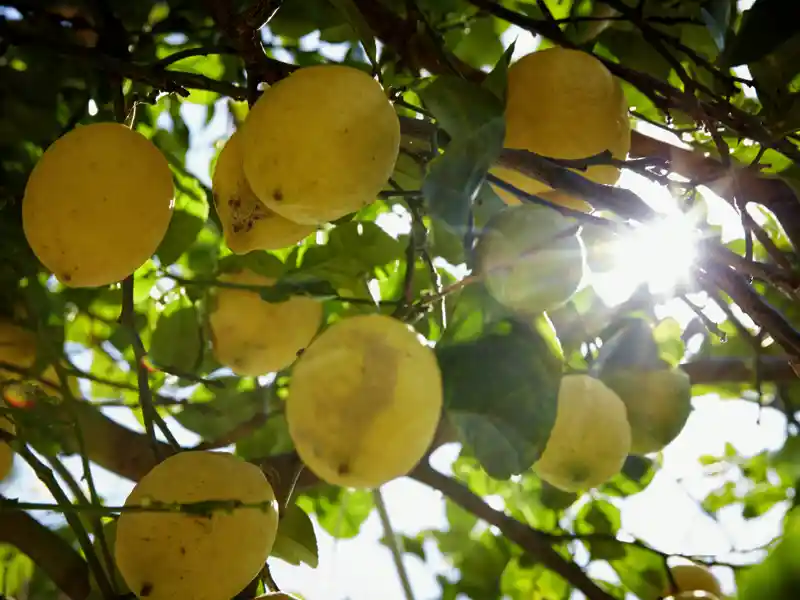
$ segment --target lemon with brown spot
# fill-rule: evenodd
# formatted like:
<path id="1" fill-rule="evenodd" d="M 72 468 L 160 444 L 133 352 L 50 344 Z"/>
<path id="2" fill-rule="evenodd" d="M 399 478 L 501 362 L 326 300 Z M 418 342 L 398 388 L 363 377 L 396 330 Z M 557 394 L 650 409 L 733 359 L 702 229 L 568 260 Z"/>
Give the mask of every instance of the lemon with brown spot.
<path id="1" fill-rule="evenodd" d="M 319 225 L 357 211 L 375 200 L 392 173 L 399 152 L 400 136 L 399 119 L 380 84 L 364 71 L 345 65 L 318 65 L 300 68 L 265 91 L 251 109 L 241 130 L 244 172 L 253 192 L 269 208 L 298 224 Z"/>
<path id="2" fill-rule="evenodd" d="M 432 443 L 441 414 L 443 403 L 441 373 L 433 350 L 421 342 L 417 333 L 404 323 L 387 315 L 372 314 L 349 317 L 334 323 L 319 336 L 299 358 L 293 369 L 286 406 L 286 416 L 290 434 L 300 458 L 317 476 L 330 484 L 356 488 L 373 488 L 406 474 L 415 467 Z"/>
<path id="3" fill-rule="evenodd" d="M 630 128 L 625 97 L 621 85 L 600 60 L 585 52 L 557 47 L 528 54 L 513 64 L 508 70 L 505 115 L 506 128 L 505 147 L 530 151 L 545 157 L 561 159 L 584 159 L 609 151 L 614 158 L 624 160 L 630 148 Z M 493 174 L 525 192 L 538 194 L 551 188 L 546 184 L 509 168 L 498 166 L 490 170 Z M 611 165 L 593 165 L 577 172 L 596 183 L 615 184 L 619 177 L 619 168 Z M 519 201 L 512 193 L 494 186 L 499 196 L 508 203 L 513 204 Z M 560 197 L 556 199 L 580 206 L 582 201 Z"/>
<path id="4" fill-rule="evenodd" d="M 532 468 L 545 481 L 563 491 L 574 492 L 599 486 L 620 472 L 630 449 L 631 435 L 624 402 L 599 380 L 584 374 L 563 375 L 558 394 L 556 419 L 542 454 Z"/>
<path id="5" fill-rule="evenodd" d="M 226 244 L 235 254 L 243 254 L 256 250 L 274 250 L 287 247 L 295 244 L 315 231 L 316 225 L 300 225 L 281 216 L 265 206 L 254 194 L 244 174 L 242 163 L 241 140 L 241 131 L 237 130 L 227 141 L 218 157 L 212 180 L 212 191 L 215 204 L 223 229 L 223 236 Z"/>
<path id="6" fill-rule="evenodd" d="M 293 296 L 281 302 L 269 302 L 261 298 L 255 287 L 247 288 L 224 287 L 219 286 L 213 298 L 209 321 L 213 354 L 218 361 L 240 375 L 256 376 L 284 369 L 292 364 L 298 355 L 311 341 L 321 325 L 323 313 L 322 303 L 312 298 L 301 296 Z M 219 282 L 242 286 L 257 286 L 266 287 L 274 285 L 276 280 L 248 270 L 221 274 Z"/>
<path id="7" fill-rule="evenodd" d="M 192 503 L 229 501 L 250 505 L 245 507 L 209 508 L 200 512 L 149 511 L 123 512 L 118 521 L 114 550 L 116 563 L 128 587 L 140 598 L 150 600 L 173 600 L 178 597 L 196 600 L 229 600 L 244 588 L 262 569 L 274 543 L 278 524 L 278 507 L 271 485 L 258 467 L 231 454 L 219 452 L 184 451 L 169 457 L 155 467 L 138 482 L 126 500 L 126 506 L 140 506 L 155 502 L 188 504 Z"/>
<path id="8" fill-rule="evenodd" d="M 27 182 L 22 205 L 22 222 L 25 236 L 31 248 L 43 265 L 52 272 L 60 282 L 69 287 L 101 287 L 117 282 L 129 276 L 152 256 L 165 235 L 172 215 L 174 199 L 173 179 L 167 160 L 154 144 L 137 132 L 117 123 L 96 123 L 76 127 L 49 146 L 33 169 Z"/>

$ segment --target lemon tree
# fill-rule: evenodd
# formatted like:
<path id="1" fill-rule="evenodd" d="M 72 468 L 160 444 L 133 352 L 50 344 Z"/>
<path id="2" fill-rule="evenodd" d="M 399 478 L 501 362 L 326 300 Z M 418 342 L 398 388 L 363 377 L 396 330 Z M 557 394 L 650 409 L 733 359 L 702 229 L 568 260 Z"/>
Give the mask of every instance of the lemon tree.
<path id="1" fill-rule="evenodd" d="M 526 600 L 533 598 L 754 600 L 797 597 L 798 359 L 800 355 L 797 71 L 798 17 L 794 2 L 543 0 L 537 2 L 313 0 L 202 2 L 7 2 L 0 16 L 0 420 L 0 552 L 0 595 L 17 600 L 234 599 L 380 596 Z"/>

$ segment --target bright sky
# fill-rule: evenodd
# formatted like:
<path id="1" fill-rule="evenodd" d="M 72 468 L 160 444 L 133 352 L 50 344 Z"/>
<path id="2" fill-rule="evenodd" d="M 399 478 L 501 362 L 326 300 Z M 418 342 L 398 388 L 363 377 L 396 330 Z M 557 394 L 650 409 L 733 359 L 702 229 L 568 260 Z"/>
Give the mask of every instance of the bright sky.
<path id="1" fill-rule="evenodd" d="M 760 519 L 745 522 L 737 509 L 723 509 L 718 523 L 702 514 L 697 504 L 708 491 L 720 485 L 724 477 L 707 478 L 697 459 L 703 454 L 722 454 L 727 441 L 744 455 L 781 447 L 785 438 L 785 419 L 777 410 L 764 409 L 759 423 L 755 404 L 744 401 L 722 401 L 710 396 L 694 398 L 695 410 L 682 434 L 663 452 L 663 466 L 645 492 L 621 502 L 624 530 L 665 551 L 692 554 L 718 554 L 721 560 L 731 559 L 729 551 L 755 548 L 771 539 L 778 531 L 785 507 L 778 507 Z M 354 540 L 336 541 L 316 526 L 320 549 L 320 566 L 315 570 L 273 561 L 273 576 L 286 591 L 300 593 L 309 600 L 404 600 L 389 551 L 376 542 L 383 534 L 376 514 L 372 514 Z M 595 282 L 599 294 L 608 304 L 620 303 L 641 280 L 648 280 L 656 288 L 666 288 L 685 273 L 692 255 L 676 252 L 677 242 L 686 236 L 690 228 L 682 219 L 670 218 L 665 223 L 630 241 L 619 251 L 620 267 L 614 275 Z M 384 486 L 383 491 L 395 530 L 410 535 L 429 528 L 446 527 L 443 502 L 437 493 L 410 480 L 400 479 Z M 192 133 L 187 167 L 209 184 L 208 167 L 213 151 L 211 145 L 230 134 L 224 110 L 205 127 L 205 108 L 186 104 L 181 111 Z M 428 563 L 407 555 L 404 560 L 417 600 L 439 597 L 436 575 L 453 572 L 432 544 L 427 544 Z M 46 490 L 19 459 L 12 481 L 0 486 L 1 492 L 27 501 L 52 502 Z M 639 176 L 625 172 L 619 184 L 633 190 L 659 210 L 669 213 L 673 204 L 666 190 Z M 723 225 L 726 239 L 742 235 L 737 216 L 725 202 L 708 193 L 711 219 Z M 122 504 L 132 484 L 98 468 L 96 477 L 107 503 Z M 457 452 L 456 444 L 441 448 L 434 456 L 435 467 L 447 472 Z M 664 316 L 671 315 L 684 324 L 692 314 L 677 300 L 660 308 Z M 127 410 L 113 409 L 108 413 L 133 429 L 142 430 Z M 531 37 L 522 33 L 517 44 L 516 58 L 534 48 Z M 197 437 L 169 421 L 179 440 L 187 445 L 195 442 Z M 726 569 L 717 570 L 727 593 L 732 591 L 732 579 Z M 71 471 L 79 476 L 80 464 L 75 456 L 67 461 Z M 614 579 L 609 569 L 600 568 L 592 571 L 597 576 Z M 506 42 L 522 32 L 512 29 L 506 36 Z M 663 135 L 659 130 L 647 129 L 648 135 Z M 712 311 L 708 314 L 717 321 L 722 316 Z M 51 523 L 53 516 L 38 514 Z"/>

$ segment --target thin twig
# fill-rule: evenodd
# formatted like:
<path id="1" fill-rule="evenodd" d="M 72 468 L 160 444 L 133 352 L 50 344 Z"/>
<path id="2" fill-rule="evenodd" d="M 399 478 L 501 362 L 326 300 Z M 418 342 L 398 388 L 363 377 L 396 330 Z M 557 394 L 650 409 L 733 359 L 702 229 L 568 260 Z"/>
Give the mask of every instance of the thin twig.
<path id="1" fill-rule="evenodd" d="M 389 515 L 383 496 L 379 488 L 373 490 L 373 499 L 380 519 L 387 545 L 391 552 L 393 561 L 399 577 L 405 598 L 405 600 L 415 600 L 411 586 L 409 577 L 403 562 L 402 550 L 398 539 L 392 527 Z"/>

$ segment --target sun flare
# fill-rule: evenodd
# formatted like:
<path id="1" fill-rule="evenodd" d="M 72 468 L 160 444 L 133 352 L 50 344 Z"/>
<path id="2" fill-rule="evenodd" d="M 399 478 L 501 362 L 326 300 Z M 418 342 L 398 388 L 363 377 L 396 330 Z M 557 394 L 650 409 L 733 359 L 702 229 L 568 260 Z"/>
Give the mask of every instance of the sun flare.
<path id="1" fill-rule="evenodd" d="M 661 216 L 653 222 L 642 225 L 628 235 L 615 241 L 610 251 L 614 266 L 609 272 L 595 276 L 595 288 L 604 300 L 614 304 L 624 301 L 641 283 L 646 283 L 653 294 L 667 293 L 686 281 L 697 255 L 697 231 L 692 217 L 677 210 Z"/>

